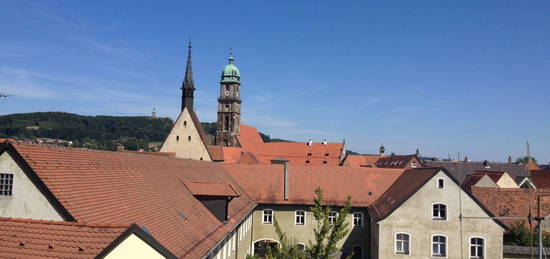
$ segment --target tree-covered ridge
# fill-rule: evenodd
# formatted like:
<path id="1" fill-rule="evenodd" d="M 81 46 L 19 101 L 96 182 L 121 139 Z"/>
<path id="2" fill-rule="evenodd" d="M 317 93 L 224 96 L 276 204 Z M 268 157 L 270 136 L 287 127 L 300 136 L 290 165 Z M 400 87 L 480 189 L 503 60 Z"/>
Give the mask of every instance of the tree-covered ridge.
<path id="1" fill-rule="evenodd" d="M 121 144 L 130 150 L 149 150 L 150 146 L 160 146 L 170 132 L 174 122 L 169 118 L 155 118 L 144 116 L 87 116 L 62 112 L 37 112 L 5 115 L 0 116 L 0 138 L 8 137 L 36 141 L 37 138 L 48 138 L 58 140 L 71 141 L 71 146 L 78 147 L 84 147 L 93 149 L 114 150 L 117 144 Z M 216 134 L 217 123 L 202 122 L 201 124 L 211 141 Z M 265 142 L 284 141 L 279 139 L 271 139 L 268 135 L 260 133 Z M 69 145 L 66 141 L 59 144 Z"/>

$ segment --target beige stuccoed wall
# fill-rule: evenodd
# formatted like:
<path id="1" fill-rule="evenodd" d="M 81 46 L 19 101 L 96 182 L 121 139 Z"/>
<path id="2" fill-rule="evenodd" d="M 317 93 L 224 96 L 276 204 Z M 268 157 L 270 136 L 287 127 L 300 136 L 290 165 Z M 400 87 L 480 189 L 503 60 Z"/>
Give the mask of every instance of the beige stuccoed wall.
<path id="1" fill-rule="evenodd" d="M 488 215 L 469 197 L 443 173 L 440 172 L 389 216 L 378 223 L 378 234 L 373 243 L 379 245 L 372 250 L 378 250 L 378 254 L 374 253 L 374 258 L 431 258 L 432 244 L 431 239 L 433 234 L 442 234 L 447 236 L 448 258 L 469 258 L 469 247 L 470 237 L 476 236 L 485 238 L 485 244 L 486 258 L 497 259 L 503 256 L 503 229 L 491 219 L 463 219 L 462 228 L 459 219 L 459 193 L 462 200 L 462 217 L 487 217 Z M 405 232 L 411 234 L 411 255 L 394 255 L 395 235 L 399 232 Z M 435 201 L 447 204 L 447 220 L 432 220 L 432 205 Z M 436 189 L 436 182 L 439 177 L 445 179 L 446 189 Z M 464 257 L 459 254 L 461 249 Z M 461 235 L 462 237 L 462 248 L 461 247 Z"/>
<path id="2" fill-rule="evenodd" d="M 488 175 L 484 175 L 475 185 L 475 186 L 480 187 L 486 187 L 499 188 L 499 187 Z"/>
<path id="3" fill-rule="evenodd" d="M 161 259 L 166 258 L 145 242 L 140 238 L 134 234 L 129 236 L 117 246 L 108 254 L 103 258 L 110 259 L 124 259 L 128 258 L 141 259 Z"/>
<path id="4" fill-rule="evenodd" d="M 509 174 L 505 173 L 504 173 L 497 183 L 497 185 L 501 188 L 519 188 L 519 187 L 512 177 Z"/>
<path id="5" fill-rule="evenodd" d="M 250 254 L 251 249 L 252 225 L 252 213 L 242 221 L 240 225 L 235 228 L 233 232 L 228 235 L 214 250 L 212 256 L 208 258 L 219 259 L 245 259 L 248 253 Z"/>
<path id="6" fill-rule="evenodd" d="M 0 173 L 9 173 L 14 174 L 12 196 L 0 196 L 0 217 L 11 217 L 37 219 L 63 221 L 63 219 L 49 202 L 31 181 L 7 152 L 4 152 L 0 157 Z"/>
<path id="7" fill-rule="evenodd" d="M 253 243 L 257 241 L 266 239 L 279 241 L 274 228 L 273 224 L 262 224 L 262 213 L 264 209 L 273 209 L 274 218 L 278 221 L 282 231 L 290 237 L 294 238 L 296 243 L 301 244 L 308 245 L 310 240 L 312 240 L 314 233 L 313 231 L 317 224 L 311 211 L 312 206 L 296 205 L 259 205 L 255 210 L 253 216 Z M 368 245 L 369 233 L 368 213 L 366 208 L 353 208 L 348 216 L 349 232 L 344 238 L 337 243 L 337 247 L 342 247 L 343 251 L 350 252 L 353 245 L 362 245 L 365 256 L 368 252 L 369 247 Z M 352 212 L 363 212 L 364 227 L 352 227 Z M 306 222 L 304 226 L 300 225 L 295 225 L 295 210 L 304 210 L 306 213 Z M 338 211 L 340 208 L 334 208 L 334 211 Z"/>
<path id="8" fill-rule="evenodd" d="M 210 157 L 207 150 L 207 143 L 203 143 L 203 142 L 187 108 L 185 108 L 179 116 L 167 138 L 164 142 L 160 150 L 162 152 L 174 152 L 177 158 L 211 161 Z M 189 141 L 189 136 L 191 136 L 191 140 Z"/>

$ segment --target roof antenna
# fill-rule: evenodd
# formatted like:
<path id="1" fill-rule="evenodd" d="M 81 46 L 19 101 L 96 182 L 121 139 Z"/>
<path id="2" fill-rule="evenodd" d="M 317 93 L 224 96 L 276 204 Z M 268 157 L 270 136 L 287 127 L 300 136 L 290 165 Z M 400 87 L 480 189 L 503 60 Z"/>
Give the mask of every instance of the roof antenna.
<path id="1" fill-rule="evenodd" d="M 530 146 L 529 141 L 526 141 L 527 153 L 527 163 L 530 159 L 531 161 L 530 152 Z"/>

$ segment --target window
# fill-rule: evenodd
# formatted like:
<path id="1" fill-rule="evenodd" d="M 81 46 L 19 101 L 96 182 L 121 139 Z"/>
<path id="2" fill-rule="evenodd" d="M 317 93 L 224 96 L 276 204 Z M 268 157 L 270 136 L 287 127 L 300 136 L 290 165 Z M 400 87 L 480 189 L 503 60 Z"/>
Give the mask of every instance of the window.
<path id="1" fill-rule="evenodd" d="M 447 219 L 446 206 L 445 204 L 437 203 L 435 204 L 433 204 L 433 214 L 432 219 L 437 220 L 445 220 Z"/>
<path id="2" fill-rule="evenodd" d="M 298 244 L 297 245 L 298 250 L 303 251 L 305 251 L 305 245 L 300 243 Z"/>
<path id="3" fill-rule="evenodd" d="M 328 162 L 329 161 L 325 160 L 324 159 L 323 164 L 327 164 Z"/>
<path id="4" fill-rule="evenodd" d="M 363 226 L 363 213 L 359 212 L 354 212 L 353 215 L 353 226 L 355 227 L 359 227 Z"/>
<path id="5" fill-rule="evenodd" d="M 297 210 L 296 212 L 295 210 L 295 224 L 298 225 L 305 225 L 305 211 L 301 210 Z"/>
<path id="6" fill-rule="evenodd" d="M 363 257 L 363 247 L 359 245 L 355 245 L 352 247 L 353 253 L 352 259 L 362 259 Z"/>
<path id="7" fill-rule="evenodd" d="M 309 164 L 310 162 L 310 160 L 306 160 L 306 164 Z"/>
<path id="8" fill-rule="evenodd" d="M 445 180 L 441 178 L 438 178 L 437 181 L 437 188 L 440 189 L 445 189 Z"/>
<path id="9" fill-rule="evenodd" d="M 328 217 L 329 222 L 334 223 L 335 223 L 338 215 L 339 214 L 335 211 L 330 211 Z"/>
<path id="10" fill-rule="evenodd" d="M 432 256 L 439 257 L 446 257 L 447 253 L 446 252 L 446 237 L 441 235 L 434 235 L 432 238 Z"/>
<path id="11" fill-rule="evenodd" d="M 263 212 L 263 219 L 262 223 L 265 224 L 272 224 L 273 220 L 273 210 L 269 209 L 264 209 Z"/>
<path id="12" fill-rule="evenodd" d="M 187 122 L 185 120 L 183 123 L 184 127 L 188 126 L 187 125 Z"/>
<path id="13" fill-rule="evenodd" d="M 13 174 L 6 174 L 2 173 L 1 175 L 0 173 L 0 196 L 10 196 L 12 195 L 13 183 Z"/>
<path id="14" fill-rule="evenodd" d="M 406 233 L 398 233 L 396 234 L 395 253 L 398 254 L 402 254 L 409 255 L 410 253 L 410 235 Z"/>
<path id="15" fill-rule="evenodd" d="M 191 136 L 188 136 L 188 141 L 191 141 Z"/>
<path id="16" fill-rule="evenodd" d="M 412 161 L 411 163 L 411 167 L 414 168 L 418 167 L 417 166 L 417 162 L 416 161 Z"/>
<path id="17" fill-rule="evenodd" d="M 179 135 L 176 136 L 176 141 L 179 141 Z"/>
<path id="18" fill-rule="evenodd" d="M 470 239 L 470 258 L 484 258 L 484 239 L 482 238 L 476 237 Z"/>

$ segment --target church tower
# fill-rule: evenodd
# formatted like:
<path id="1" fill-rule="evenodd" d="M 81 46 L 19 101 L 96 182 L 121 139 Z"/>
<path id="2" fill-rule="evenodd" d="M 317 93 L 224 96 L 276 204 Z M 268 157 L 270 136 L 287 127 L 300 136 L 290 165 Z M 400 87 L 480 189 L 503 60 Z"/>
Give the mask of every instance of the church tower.
<path id="1" fill-rule="evenodd" d="M 228 65 L 226 65 L 222 72 L 220 84 L 220 96 L 218 99 L 218 103 L 216 145 L 231 147 L 235 147 L 239 146 L 236 136 L 240 134 L 240 119 L 241 111 L 240 104 L 241 106 L 240 93 L 240 73 L 238 68 L 234 64 L 234 57 L 230 54 Z"/>
<path id="2" fill-rule="evenodd" d="M 191 47 L 191 42 L 189 42 L 188 49 L 188 55 L 185 75 L 183 80 L 181 89 L 182 91 L 182 101 L 181 110 L 182 112 L 186 106 L 191 111 L 193 111 L 193 107 L 194 89 L 195 91 L 192 69 Z"/>

